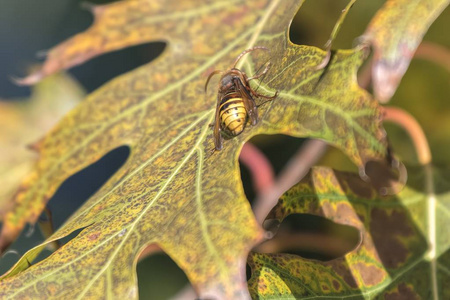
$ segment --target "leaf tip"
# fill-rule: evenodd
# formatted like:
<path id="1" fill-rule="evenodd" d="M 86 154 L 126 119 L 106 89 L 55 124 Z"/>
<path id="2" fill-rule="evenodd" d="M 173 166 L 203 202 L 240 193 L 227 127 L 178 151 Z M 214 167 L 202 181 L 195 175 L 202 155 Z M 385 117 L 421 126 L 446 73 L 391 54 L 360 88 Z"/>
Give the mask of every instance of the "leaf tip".
<path id="1" fill-rule="evenodd" d="M 93 12 L 95 10 L 95 6 L 97 6 L 93 3 L 85 1 L 84 1 L 80 3 L 80 8 L 86 10 L 90 12 Z"/>
<path id="2" fill-rule="evenodd" d="M 394 94 L 399 84 L 402 77 L 406 71 L 408 66 L 408 62 L 403 59 L 399 59 L 396 63 L 392 64 L 382 60 L 375 60 L 372 71 L 374 93 L 376 98 L 382 103 L 387 103 L 391 98 Z"/>
<path id="3" fill-rule="evenodd" d="M 35 72 L 30 75 L 23 78 L 16 77 L 14 76 L 10 76 L 10 80 L 15 84 L 19 86 L 26 86 L 33 85 L 39 82 L 44 77 L 42 72 L 40 71 L 36 71 L 38 72 Z"/>
<path id="4" fill-rule="evenodd" d="M 80 3 L 80 8 L 86 10 L 94 15 L 96 15 L 96 13 L 100 12 L 100 8 L 104 6 L 105 5 L 97 5 L 97 4 L 86 1 L 84 1 Z"/>
<path id="5" fill-rule="evenodd" d="M 49 50 L 41 50 L 36 53 L 36 57 L 39 59 L 44 59 L 48 56 Z"/>

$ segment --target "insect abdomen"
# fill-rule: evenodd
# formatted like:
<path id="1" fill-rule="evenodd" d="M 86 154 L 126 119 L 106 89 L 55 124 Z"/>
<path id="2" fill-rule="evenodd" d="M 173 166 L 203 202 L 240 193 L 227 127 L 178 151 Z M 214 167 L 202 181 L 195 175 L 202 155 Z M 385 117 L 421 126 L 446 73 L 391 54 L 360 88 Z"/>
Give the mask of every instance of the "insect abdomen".
<path id="1" fill-rule="evenodd" d="M 244 106 L 242 98 L 230 98 L 222 102 L 219 108 L 220 112 L 220 123 L 223 130 L 227 133 L 233 136 L 237 136 L 244 130 L 247 118 L 247 112 Z"/>

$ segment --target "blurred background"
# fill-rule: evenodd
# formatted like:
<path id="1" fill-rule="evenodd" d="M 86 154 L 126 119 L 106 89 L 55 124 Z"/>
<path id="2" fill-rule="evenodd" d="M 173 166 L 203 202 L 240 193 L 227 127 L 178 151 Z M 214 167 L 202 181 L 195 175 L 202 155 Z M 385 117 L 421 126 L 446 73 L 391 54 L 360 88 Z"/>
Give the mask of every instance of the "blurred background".
<path id="1" fill-rule="evenodd" d="M 91 14 L 83 8 L 80 0 L 0 0 L 0 101 L 12 103 L 25 103 L 37 95 L 52 95 L 57 86 L 47 85 L 45 92 L 15 85 L 10 77 L 24 77 L 33 66 L 42 61 L 42 54 L 56 44 L 89 27 L 93 20 Z M 423 128 L 430 144 L 434 162 L 441 165 L 449 165 L 448 150 L 450 146 L 450 82 L 449 61 L 434 62 L 433 46 L 444 47 L 448 52 L 450 48 L 450 13 L 448 7 L 431 27 L 423 40 L 432 47 L 430 51 L 413 60 L 396 93 L 389 105 L 403 108 L 414 116 Z M 61 81 L 54 80 L 53 85 L 70 86 L 58 95 L 82 99 L 83 95 L 92 91 L 116 76 L 149 62 L 164 50 L 165 44 L 160 41 L 133 47 L 104 55 L 72 69 Z M 89 167 L 66 180 L 48 204 L 53 217 L 53 227 L 58 227 L 124 163 L 129 153 L 128 147 L 119 147 Z M 299 254 L 305 257 L 327 260 L 344 254 L 354 248 L 358 242 L 358 234 L 355 229 L 335 224 L 327 220 L 307 215 L 301 215 L 286 219 L 280 230 L 300 232 L 319 236 L 316 242 L 300 243 L 294 247 L 279 249 L 279 251 Z M 307 0 L 293 21 L 290 31 L 292 42 L 316 46 L 322 48 L 347 1 L 341 0 Z M 138 265 L 139 292 L 142 299 L 167 299 L 177 294 L 188 282 L 183 272 L 163 253 L 144 258 Z M 384 2 L 380 0 L 356 2 L 347 17 L 332 48 L 351 48 L 358 36 L 362 35 L 371 18 Z M 304 140 L 283 136 L 258 136 L 252 140 L 270 160 L 277 173 L 281 171 L 289 158 L 295 153 Z M 44 238 L 37 226 L 29 226 L 20 238 L 0 260 L 0 275 L 9 269 L 25 251 L 41 242 Z M 395 153 L 402 161 L 413 165 L 417 163 L 414 149 L 407 135 L 395 125 L 385 124 Z M 320 163 L 342 170 L 356 171 L 356 167 L 338 150 L 330 148 Z M 250 201 L 255 197 L 249 172 L 242 166 L 242 175 L 245 191 Z M 323 244 L 323 237 L 342 245 L 338 250 L 331 253 Z M 114 1 L 91 0 L 90 3 L 101 4 Z M 41 257 L 51 254 L 49 249 Z M 42 221 L 46 220 L 47 216 L 42 216 Z M 0 115 L 0 119 L 7 117 Z"/>

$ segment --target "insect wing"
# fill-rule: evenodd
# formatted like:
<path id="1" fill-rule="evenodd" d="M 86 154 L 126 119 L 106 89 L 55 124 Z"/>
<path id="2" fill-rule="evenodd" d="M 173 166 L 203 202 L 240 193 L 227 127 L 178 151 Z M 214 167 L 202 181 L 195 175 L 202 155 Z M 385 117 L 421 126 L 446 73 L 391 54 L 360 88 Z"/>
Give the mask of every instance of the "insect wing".
<path id="1" fill-rule="evenodd" d="M 241 95 L 243 100 L 244 106 L 248 114 L 249 120 L 252 125 L 256 125 L 256 124 L 258 120 L 258 112 L 257 107 L 255 101 L 248 91 L 246 87 L 245 87 L 240 79 L 235 79 L 235 86 L 236 84 L 237 89 Z"/>
<path id="2" fill-rule="evenodd" d="M 220 121 L 220 112 L 219 107 L 220 109 L 220 104 L 222 97 L 222 95 L 223 94 L 219 93 L 217 101 L 215 116 L 214 127 L 214 138 L 215 146 L 216 150 L 220 151 L 223 147 L 223 138 L 221 134 Z"/>

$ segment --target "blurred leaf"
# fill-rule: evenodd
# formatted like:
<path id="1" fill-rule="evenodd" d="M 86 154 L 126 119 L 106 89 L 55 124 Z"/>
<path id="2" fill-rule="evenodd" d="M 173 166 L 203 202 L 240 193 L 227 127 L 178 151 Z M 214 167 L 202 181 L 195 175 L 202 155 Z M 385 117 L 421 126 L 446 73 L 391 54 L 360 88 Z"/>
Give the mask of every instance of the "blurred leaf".
<path id="1" fill-rule="evenodd" d="M 344 256 L 327 262 L 314 261 L 288 254 L 268 254 L 252 253 L 249 259 L 252 275 L 249 281 L 249 287 L 254 299 L 309 299 L 328 297 L 332 298 L 341 297 L 372 299 L 379 294 L 384 299 L 396 298 L 400 296 L 410 299 L 447 299 L 450 291 L 446 284 L 449 279 L 450 235 L 448 231 L 450 227 L 450 183 L 438 174 L 434 184 L 441 193 L 437 201 L 433 193 L 424 192 L 424 177 L 416 176 L 416 181 L 411 183 L 397 196 L 381 197 L 369 184 L 361 180 L 356 174 L 336 171 L 322 167 L 313 169 L 308 176 L 284 195 L 268 217 L 280 222 L 289 215 L 297 213 L 306 213 L 325 217 L 337 223 L 354 226 L 361 232 L 361 242 L 358 247 Z M 427 247 L 427 243 L 433 243 L 437 242 L 436 252 Z M 423 175 L 425 171 L 421 170 L 415 174 Z M 436 229 L 440 231 L 436 240 Z"/>
<path id="2" fill-rule="evenodd" d="M 30 99 L 0 102 L 0 181 L 2 185 L 0 192 L 0 221 L 13 204 L 10 200 L 25 176 L 30 173 L 38 155 L 33 151 L 29 147 L 46 133 L 60 118 L 81 101 L 85 94 L 81 87 L 72 78 L 65 74 L 61 73 L 47 78 L 34 87 Z M 40 213 L 41 207 L 36 213 Z"/>
<path id="3" fill-rule="evenodd" d="M 372 68 L 372 78 L 374 91 L 376 98 L 383 102 L 389 101 L 399 85 L 400 81 L 407 69 L 414 54 L 424 35 L 432 23 L 447 6 L 450 2 L 449 0 L 388 0 L 385 4 L 378 12 L 369 25 L 364 35 L 364 39 L 374 47 L 374 56 Z"/>
<path id="4" fill-rule="evenodd" d="M 386 141 L 380 125 L 381 116 L 377 102 L 356 83 L 356 73 L 366 54 L 358 49 L 335 51 L 326 69 L 316 70 L 327 53 L 314 47 L 294 45 L 287 40 L 289 23 L 303 1 L 208 1 L 201 5 L 196 1 L 151 1 L 137 0 L 120 2 L 92 8 L 97 19 L 91 28 L 50 51 L 49 57 L 42 70 L 25 79 L 23 83 L 30 83 L 57 70 L 81 63 L 96 55 L 135 44 L 164 39 L 169 43 L 166 51 L 155 61 L 113 80 L 92 94 L 38 144 L 40 158 L 36 167 L 23 183 L 15 199 L 17 206 L 9 212 L 3 227 L 3 247 L 20 231 L 25 219 L 34 222 L 39 214 L 28 207 L 42 207 L 66 178 L 97 160 L 116 147 L 127 145 L 132 149 L 128 161 L 62 228 L 43 244 L 29 251 L 0 282 L 1 297 L 30 297 L 101 298 L 108 294 L 120 298 L 133 298 L 137 296 L 135 269 L 136 258 L 147 245 L 158 245 L 184 270 L 202 298 L 214 297 L 234 299 L 246 296 L 245 262 L 249 249 L 262 238 L 242 189 L 237 158 L 243 143 L 254 135 L 282 133 L 300 137 L 308 136 L 325 139 L 343 150 L 361 169 L 368 160 L 386 158 Z M 213 153 L 213 134 L 209 125 L 213 122 L 216 103 L 216 91 L 210 91 L 205 98 L 203 90 L 207 75 L 215 69 L 227 69 L 241 51 L 256 45 L 269 47 L 272 67 L 258 91 L 271 95 L 277 89 L 280 93 L 275 100 L 260 107 L 260 122 L 252 128 L 248 126 L 243 134 L 225 142 L 223 151 Z M 47 243 L 63 237 L 80 228 L 84 228 L 78 236 L 45 260 L 34 266 L 27 266 Z M 267 54 L 256 51 L 244 57 L 240 67 L 250 75 L 267 61 Z"/>

